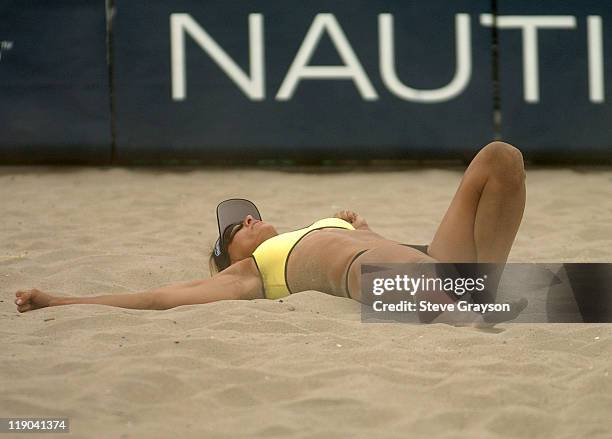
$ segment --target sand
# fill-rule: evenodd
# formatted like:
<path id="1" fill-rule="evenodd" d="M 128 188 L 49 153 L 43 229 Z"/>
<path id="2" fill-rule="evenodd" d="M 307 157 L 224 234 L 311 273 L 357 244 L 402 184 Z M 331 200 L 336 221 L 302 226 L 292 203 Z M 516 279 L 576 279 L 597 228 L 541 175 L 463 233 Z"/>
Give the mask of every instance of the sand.
<path id="1" fill-rule="evenodd" d="M 304 437 L 364 437 L 610 438 L 612 427 L 612 324 L 503 324 L 490 331 L 440 325 L 362 324 L 358 303 L 314 292 L 299 293 L 284 300 L 225 301 L 206 305 L 185 306 L 166 311 L 142 311 L 90 305 L 54 307 L 18 315 L 12 300 L 16 289 L 36 288 L 68 296 L 142 291 L 159 286 L 208 276 L 207 255 L 215 237 L 214 206 L 224 198 L 238 196 L 254 199 L 266 219 L 283 232 L 348 207 L 363 214 L 376 232 L 404 242 L 425 243 L 431 238 L 461 177 L 460 169 L 442 169 L 317 173 L 243 169 L 163 169 L 4 167 L 0 169 L 0 327 L 2 358 L 0 365 L 0 417 L 70 417 L 72 434 L 57 437 L 99 438 Z M 528 170 L 528 198 L 525 218 L 509 260 L 519 262 L 612 262 L 612 169 Z"/>

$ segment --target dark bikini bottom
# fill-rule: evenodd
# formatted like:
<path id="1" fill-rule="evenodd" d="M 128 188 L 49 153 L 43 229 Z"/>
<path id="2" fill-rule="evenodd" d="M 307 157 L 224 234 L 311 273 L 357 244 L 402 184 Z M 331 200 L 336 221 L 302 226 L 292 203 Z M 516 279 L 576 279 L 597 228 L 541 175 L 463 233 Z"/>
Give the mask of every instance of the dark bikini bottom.
<path id="1" fill-rule="evenodd" d="M 348 286 L 348 279 L 350 271 L 352 265 L 359 256 L 372 249 L 365 249 L 360 251 L 356 254 L 354 256 L 351 260 L 346 271 L 345 278 L 345 285 L 346 297 L 352 298 L 349 291 Z M 399 243 L 399 245 L 410 247 L 415 249 L 427 255 L 428 255 L 428 245 L 419 245 L 403 244 Z"/>

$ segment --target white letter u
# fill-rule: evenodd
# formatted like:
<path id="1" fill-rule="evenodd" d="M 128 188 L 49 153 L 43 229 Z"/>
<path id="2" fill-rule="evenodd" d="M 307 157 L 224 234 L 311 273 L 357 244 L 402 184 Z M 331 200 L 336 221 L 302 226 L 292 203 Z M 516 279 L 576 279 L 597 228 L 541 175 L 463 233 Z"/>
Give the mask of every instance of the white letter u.
<path id="1" fill-rule="evenodd" d="M 397 76 L 395 69 L 395 61 L 393 19 L 391 14 L 386 13 L 378 15 L 379 27 L 379 55 L 381 76 L 388 89 L 399 98 L 409 101 L 428 103 L 436 103 L 451 100 L 462 92 L 470 81 L 472 65 L 470 19 L 469 14 L 464 13 L 456 14 L 455 19 L 456 61 L 457 66 L 453 79 L 445 86 L 437 89 L 421 90 L 409 87 L 401 83 Z"/>

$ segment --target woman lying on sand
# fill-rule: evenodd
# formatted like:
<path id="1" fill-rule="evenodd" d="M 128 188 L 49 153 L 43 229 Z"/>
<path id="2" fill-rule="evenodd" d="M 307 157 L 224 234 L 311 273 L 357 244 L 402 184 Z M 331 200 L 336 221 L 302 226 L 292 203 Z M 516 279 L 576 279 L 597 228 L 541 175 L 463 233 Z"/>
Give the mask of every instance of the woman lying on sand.
<path id="1" fill-rule="evenodd" d="M 521 221 L 525 203 L 525 177 L 522 156 L 519 150 L 506 143 L 494 142 L 485 146 L 468 166 L 457 191 L 429 246 L 410 246 L 387 239 L 371 230 L 364 218 L 351 211 L 338 212 L 335 217 L 322 219 L 303 229 L 279 235 L 273 225 L 264 222 L 253 204 L 246 200 L 227 200 L 218 206 L 217 213 L 220 234 L 210 258 L 212 278 L 174 285 L 140 293 L 107 295 L 92 297 L 58 297 L 35 289 L 17 291 L 15 302 L 20 313 L 49 306 L 75 304 L 101 304 L 134 309 L 167 309 L 182 305 L 200 304 L 229 299 L 277 299 L 292 293 L 313 290 L 361 301 L 360 268 L 361 263 L 407 262 L 412 263 L 435 262 L 482 262 L 505 263 Z M 515 303 L 513 312 L 499 317 L 474 314 L 474 324 L 514 319 L 526 303 Z M 445 294 L 437 294 L 435 301 L 447 303 L 457 300 Z M 407 204 L 411 200 L 397 200 Z M 431 316 L 421 320 L 431 321 Z"/>

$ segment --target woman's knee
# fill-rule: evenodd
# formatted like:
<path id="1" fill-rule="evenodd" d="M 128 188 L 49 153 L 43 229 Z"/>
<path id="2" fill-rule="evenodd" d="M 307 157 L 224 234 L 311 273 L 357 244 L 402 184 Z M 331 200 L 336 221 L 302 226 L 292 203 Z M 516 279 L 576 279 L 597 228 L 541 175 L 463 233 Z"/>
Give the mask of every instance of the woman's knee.
<path id="1" fill-rule="evenodd" d="M 487 145 L 481 150 L 482 158 L 486 164 L 491 177 L 498 179 L 506 185 L 513 186 L 521 186 L 524 184 L 525 174 L 523 157 L 521 151 L 517 148 L 505 142 L 495 141 Z"/>

